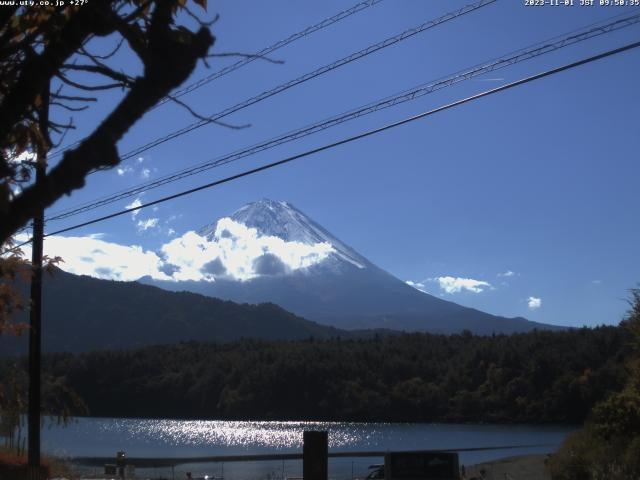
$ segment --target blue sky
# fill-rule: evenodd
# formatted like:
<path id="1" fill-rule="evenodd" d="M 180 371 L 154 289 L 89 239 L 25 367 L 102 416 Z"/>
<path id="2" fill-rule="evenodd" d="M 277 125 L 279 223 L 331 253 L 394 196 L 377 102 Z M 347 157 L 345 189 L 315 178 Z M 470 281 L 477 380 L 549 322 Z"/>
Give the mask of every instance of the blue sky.
<path id="1" fill-rule="evenodd" d="M 264 197 L 291 202 L 350 246 L 400 279 L 420 284 L 426 292 L 492 313 L 566 325 L 616 324 L 624 314 L 628 289 L 640 283 L 640 224 L 637 220 L 640 137 L 638 131 L 640 51 L 632 51 L 481 100 L 316 156 L 159 206 L 157 210 L 128 215 L 67 234 L 86 237 L 102 233 L 101 240 L 155 251 L 175 237 L 230 214 L 242 205 Z M 632 9 L 617 7 L 524 7 L 524 2 L 501 0 L 232 115 L 226 122 L 252 125 L 239 131 L 210 125 L 153 149 L 111 171 L 92 174 L 85 188 L 48 209 L 53 213 L 212 158 L 463 69 L 526 46 Z M 211 114 L 362 48 L 471 2 L 385 1 L 273 54 L 283 65 L 258 61 L 182 98 L 203 114 Z M 478 78 L 171 185 L 148 192 L 139 199 L 144 202 L 327 143 L 586 56 L 638 40 L 640 27 L 636 25 Z M 355 4 L 350 1 L 294 2 L 210 1 L 208 14 L 219 13 L 214 52 L 253 52 Z M 152 111 L 130 131 L 118 148 L 124 152 L 193 121 L 189 114 L 173 104 Z M 94 109 L 75 117 L 80 128 L 64 142 L 74 141 L 90 130 L 119 96 L 107 93 Z M 119 209 L 133 202 L 129 200 L 48 226 L 50 231 Z M 236 59 L 213 58 L 210 71 L 201 65 L 190 81 L 196 80 Z M 132 58 L 120 54 L 117 66 L 137 68 Z M 106 51 L 110 42 L 101 40 L 94 48 Z"/>

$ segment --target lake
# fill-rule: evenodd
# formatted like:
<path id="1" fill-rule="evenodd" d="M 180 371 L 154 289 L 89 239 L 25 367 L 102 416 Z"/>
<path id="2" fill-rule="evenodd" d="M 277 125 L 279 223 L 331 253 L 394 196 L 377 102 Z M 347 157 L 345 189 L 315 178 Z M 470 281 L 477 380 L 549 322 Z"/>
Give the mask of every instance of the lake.
<path id="1" fill-rule="evenodd" d="M 460 453 L 460 463 L 466 465 L 507 456 L 536 453 L 552 453 L 575 427 L 563 426 L 431 424 L 244 421 L 223 421 L 146 419 L 78 418 L 65 427 L 54 425 L 46 425 L 42 432 L 43 450 L 49 454 L 66 457 L 101 456 L 115 456 L 117 451 L 124 450 L 129 457 L 179 457 L 301 452 L 303 430 L 327 430 L 329 434 L 329 451 L 364 451 L 454 449 L 486 447 L 536 445 L 534 446 Z M 137 470 L 136 476 L 184 480 L 186 471 L 192 472 L 194 477 L 208 475 L 232 480 L 241 478 L 276 479 L 302 475 L 301 461 L 282 461 L 217 463 L 181 465 L 173 470 L 164 468 Z M 350 458 L 330 459 L 329 471 L 331 478 L 351 478 L 365 475 L 369 465 L 383 462 L 381 458 Z M 78 470 L 86 474 L 100 474 L 102 469 L 78 466 Z"/>

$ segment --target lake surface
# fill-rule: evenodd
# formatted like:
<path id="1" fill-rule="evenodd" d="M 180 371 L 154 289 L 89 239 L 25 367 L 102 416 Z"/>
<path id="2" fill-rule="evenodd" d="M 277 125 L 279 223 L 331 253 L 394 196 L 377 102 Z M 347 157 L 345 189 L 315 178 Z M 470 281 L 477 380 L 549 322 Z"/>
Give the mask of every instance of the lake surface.
<path id="1" fill-rule="evenodd" d="M 381 451 L 478 448 L 483 447 L 535 445 L 526 447 L 460 453 L 460 463 L 466 465 L 507 456 L 536 453 L 553 453 L 575 427 L 564 426 L 427 424 L 301 422 L 201 421 L 77 418 L 66 426 L 45 426 L 42 433 L 43 450 L 50 454 L 66 457 L 101 456 L 115 456 L 117 451 L 124 450 L 128 457 L 179 457 L 301 452 L 303 430 L 328 430 L 330 451 Z M 187 471 L 193 472 L 194 477 L 207 474 L 231 480 L 243 478 L 277 479 L 302 475 L 301 461 L 268 461 L 264 462 L 219 463 L 182 465 L 174 469 L 139 469 L 136 473 L 139 478 L 159 477 L 183 480 Z M 383 462 L 381 458 L 352 458 L 330 459 L 330 478 L 348 478 L 364 476 L 369 465 Z M 88 474 L 101 474 L 101 469 L 79 466 L 78 470 Z"/>

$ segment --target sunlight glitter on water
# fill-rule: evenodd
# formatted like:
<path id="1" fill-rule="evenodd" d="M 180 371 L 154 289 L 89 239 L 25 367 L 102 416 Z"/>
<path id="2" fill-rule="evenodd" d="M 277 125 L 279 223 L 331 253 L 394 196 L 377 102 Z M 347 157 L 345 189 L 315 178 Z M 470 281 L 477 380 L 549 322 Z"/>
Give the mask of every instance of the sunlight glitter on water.
<path id="1" fill-rule="evenodd" d="M 239 447 L 266 447 L 272 449 L 289 449 L 302 447 L 303 430 L 329 430 L 330 448 L 346 448 L 367 443 L 376 436 L 376 432 L 357 424 L 312 422 L 255 422 L 239 421 L 165 420 L 159 419 L 142 421 L 116 420 L 111 423 L 101 425 L 102 430 L 106 432 L 116 431 L 124 432 L 140 441 L 162 442 L 168 445 L 221 445 Z"/>

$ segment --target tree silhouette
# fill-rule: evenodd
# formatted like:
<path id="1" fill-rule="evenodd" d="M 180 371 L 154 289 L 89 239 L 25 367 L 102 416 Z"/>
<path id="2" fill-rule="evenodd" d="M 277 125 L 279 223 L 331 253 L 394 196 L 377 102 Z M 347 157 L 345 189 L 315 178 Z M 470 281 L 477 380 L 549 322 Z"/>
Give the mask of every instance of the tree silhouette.
<path id="1" fill-rule="evenodd" d="M 120 161 L 116 143 L 160 99 L 170 98 L 197 116 L 191 108 L 171 96 L 171 92 L 188 78 L 200 60 L 205 61 L 214 42 L 210 27 L 214 22 L 205 22 L 185 0 L 78 0 L 63 6 L 7 6 L 0 9 L 0 333 L 9 329 L 8 319 L 24 305 L 15 289 L 15 278 L 26 270 L 11 237 L 41 210 L 85 184 L 85 177 L 91 172 L 116 166 Z M 61 120 L 62 116 L 87 109 L 97 101 L 97 92 L 120 90 L 123 97 L 83 140 L 66 149 L 61 159 L 48 172 L 44 163 L 49 149 L 60 145 L 69 130 L 75 128 L 73 118 Z M 140 60 L 142 70 L 132 66 L 128 73 L 116 66 L 118 55 L 128 53 Z M 97 38 L 102 45 L 112 41 L 113 50 L 99 54 L 94 51 Z M 37 166 L 42 167 L 41 181 L 33 182 L 33 173 Z M 194 0 L 197 8 L 206 9 L 206 0 Z M 183 24 L 188 23 L 197 25 L 193 31 Z"/>
<path id="2" fill-rule="evenodd" d="M 86 3 L 81 0 L 65 7 L 45 6 L 40 7 L 8 6 L 0 10 L 0 245 L 4 243 L 38 211 L 84 185 L 86 175 L 93 171 L 113 167 L 120 161 L 116 145 L 126 132 L 155 104 L 188 78 L 198 61 L 206 58 L 214 39 L 207 24 L 191 11 L 185 0 L 92 0 Z M 87 108 L 97 98 L 90 96 L 98 91 L 121 89 L 126 92 L 123 98 L 79 144 L 65 152 L 61 160 L 36 184 L 29 181 L 34 161 L 16 161 L 24 152 L 43 153 L 52 146 L 52 137 L 61 138 L 74 124 L 56 118 L 46 119 L 46 130 L 39 127 L 43 102 L 47 102 L 50 85 L 55 86 L 50 95 L 50 104 L 72 112 Z M 139 59 L 143 67 L 141 75 L 120 71 L 108 64 L 120 49 L 126 47 Z M 101 37 L 115 40 L 114 51 L 102 56 L 90 51 L 90 40 Z M 182 17 L 195 19 L 199 25 L 195 32 L 176 21 Z M 204 8 L 204 0 L 195 0 Z M 16 186 L 24 187 L 18 194 Z"/>

